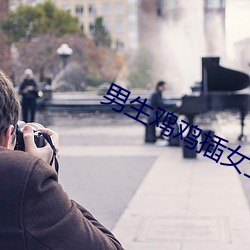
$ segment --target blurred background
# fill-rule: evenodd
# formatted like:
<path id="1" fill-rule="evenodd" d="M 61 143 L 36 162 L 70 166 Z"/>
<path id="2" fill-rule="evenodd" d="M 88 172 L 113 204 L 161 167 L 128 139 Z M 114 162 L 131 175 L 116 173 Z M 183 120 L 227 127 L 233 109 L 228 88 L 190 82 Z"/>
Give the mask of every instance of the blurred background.
<path id="1" fill-rule="evenodd" d="M 165 80 L 167 84 L 166 95 L 172 100 L 191 93 L 190 87 L 202 79 L 202 57 L 220 57 L 220 65 L 250 74 L 250 0 L 49 0 L 0 0 L 0 67 L 12 80 L 17 89 L 23 78 L 23 71 L 28 68 L 32 69 L 36 80 L 44 94 L 41 107 L 36 116 L 37 121 L 58 131 L 61 135 L 60 182 L 71 197 L 83 204 L 111 230 L 114 226 L 159 155 L 166 149 L 175 160 L 182 158 L 180 148 L 161 148 L 156 145 L 144 145 L 144 126 L 123 114 L 119 114 L 112 110 L 100 110 L 100 101 L 112 82 L 132 92 L 134 96 L 148 97 L 158 80 Z M 210 129 L 216 128 L 216 133 L 234 144 L 240 131 L 239 113 L 226 111 L 198 117 L 201 124 Z M 248 202 L 250 202 L 250 188 L 249 179 L 241 175 L 241 180 Z M 248 113 L 245 122 L 245 134 L 249 135 L 250 118 Z M 185 173 L 190 168 L 183 168 L 179 173 Z M 248 169 L 249 163 L 241 168 Z M 174 189 L 181 183 L 175 183 Z M 231 190 L 228 185 L 224 190 Z M 221 180 L 217 183 L 219 189 Z M 225 196 L 230 198 L 228 192 Z"/>
<path id="2" fill-rule="evenodd" d="M 236 69 L 249 73 L 249 51 L 250 23 L 249 16 L 250 2 L 246 0 L 121 0 L 67 0 L 1 0 L 0 7 L 1 36 L 0 47 L 0 68 L 7 72 L 12 78 L 15 86 L 20 84 L 25 69 L 30 68 L 34 71 L 36 80 L 40 82 L 47 82 L 54 92 L 75 91 L 95 91 L 99 88 L 105 88 L 105 83 L 115 82 L 127 88 L 151 89 L 157 79 L 164 79 L 169 83 L 168 94 L 181 95 L 188 92 L 191 85 L 201 79 L 201 56 L 217 56 L 221 58 L 221 64 Z M 62 44 L 66 44 L 71 51 L 57 52 Z"/>

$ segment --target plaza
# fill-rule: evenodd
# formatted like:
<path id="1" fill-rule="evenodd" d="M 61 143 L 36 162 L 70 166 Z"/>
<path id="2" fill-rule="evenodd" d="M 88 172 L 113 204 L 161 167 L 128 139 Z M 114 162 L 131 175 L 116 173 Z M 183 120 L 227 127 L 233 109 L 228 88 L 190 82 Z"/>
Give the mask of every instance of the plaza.
<path id="1" fill-rule="evenodd" d="M 71 198 L 76 200 L 92 212 L 98 220 L 109 228 L 122 243 L 125 249 L 137 250 L 144 249 L 196 250 L 194 249 L 217 250 L 246 249 L 249 242 L 248 234 L 250 229 L 249 198 L 249 178 L 242 176 L 244 172 L 250 174 L 249 161 L 243 161 L 240 165 L 242 175 L 238 174 L 234 167 L 221 165 L 199 154 L 196 159 L 184 159 L 181 147 L 168 147 L 157 144 L 146 145 L 143 140 L 144 132 L 144 127 L 128 118 L 99 114 L 85 114 L 81 119 L 64 117 L 64 123 L 55 117 L 51 127 L 60 133 L 61 140 L 59 181 Z M 236 148 L 240 143 L 241 147 L 241 153 L 248 155 L 249 149 L 249 142 L 237 143 L 237 120 L 224 124 L 220 121 L 213 125 L 216 129 L 217 134 L 229 140 L 231 147 Z M 246 131 L 248 127 L 248 120 L 247 118 Z M 226 154 L 223 159 L 226 163 Z"/>

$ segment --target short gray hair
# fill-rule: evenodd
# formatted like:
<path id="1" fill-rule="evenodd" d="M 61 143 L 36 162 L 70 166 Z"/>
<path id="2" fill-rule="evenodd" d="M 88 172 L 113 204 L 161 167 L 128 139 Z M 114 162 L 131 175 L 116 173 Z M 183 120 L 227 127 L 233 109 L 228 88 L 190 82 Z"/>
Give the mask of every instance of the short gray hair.
<path id="1" fill-rule="evenodd" d="M 33 71 L 30 69 L 26 69 L 24 72 L 24 77 L 28 76 L 29 74 L 30 78 L 34 79 L 32 78 L 34 78 Z"/>

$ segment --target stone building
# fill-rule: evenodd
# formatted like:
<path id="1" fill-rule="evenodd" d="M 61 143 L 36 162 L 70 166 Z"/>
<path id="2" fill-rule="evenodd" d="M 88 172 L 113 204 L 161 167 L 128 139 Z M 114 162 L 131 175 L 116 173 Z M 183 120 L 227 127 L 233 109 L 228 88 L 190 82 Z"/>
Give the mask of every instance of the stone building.
<path id="1" fill-rule="evenodd" d="M 96 17 L 103 16 L 104 24 L 110 33 L 112 40 L 112 47 L 122 51 L 136 50 L 138 46 L 138 17 L 137 0 L 68 0 L 50 0 L 57 5 L 57 7 L 62 9 L 68 12 L 72 15 L 77 17 L 79 21 L 79 25 L 86 35 L 90 36 L 94 26 L 94 22 Z M 33 5 L 44 2 L 44 0 L 10 0 L 10 8 L 13 9 L 17 8 L 19 4 Z"/>
<path id="2" fill-rule="evenodd" d="M 63 9 L 67 11 L 74 16 L 78 17 L 80 27 L 84 30 L 85 34 L 90 36 L 94 26 L 95 17 L 102 16 L 104 21 L 104 24 L 110 33 L 112 40 L 112 47 L 120 50 L 125 51 L 136 50 L 138 46 L 138 21 L 137 0 L 72 0 L 52 0 L 58 7 Z"/>

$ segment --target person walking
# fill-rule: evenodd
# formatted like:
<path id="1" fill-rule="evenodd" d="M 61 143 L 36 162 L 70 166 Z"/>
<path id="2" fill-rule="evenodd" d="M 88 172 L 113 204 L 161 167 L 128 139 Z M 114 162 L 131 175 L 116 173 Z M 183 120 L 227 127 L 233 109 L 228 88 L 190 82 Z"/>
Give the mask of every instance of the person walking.
<path id="1" fill-rule="evenodd" d="M 19 93 L 22 97 L 22 103 L 21 101 L 22 107 L 22 117 L 24 122 L 34 122 L 35 120 L 36 106 L 36 100 L 38 96 L 38 88 L 33 76 L 33 71 L 30 69 L 26 69 L 24 73 L 24 78 L 21 84 L 19 89 Z"/>

